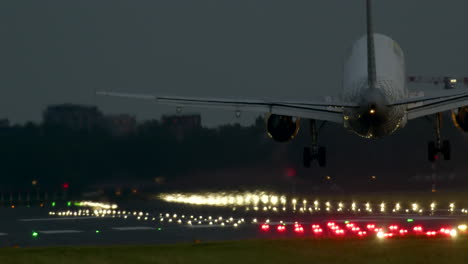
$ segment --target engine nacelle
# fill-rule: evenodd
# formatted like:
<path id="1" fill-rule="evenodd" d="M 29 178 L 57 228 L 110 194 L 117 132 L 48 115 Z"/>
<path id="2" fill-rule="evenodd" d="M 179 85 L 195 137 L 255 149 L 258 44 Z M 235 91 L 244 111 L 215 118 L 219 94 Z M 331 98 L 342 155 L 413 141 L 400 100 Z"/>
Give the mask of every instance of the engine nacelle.
<path id="1" fill-rule="evenodd" d="M 300 118 L 272 114 L 266 117 L 266 124 L 268 136 L 276 141 L 281 142 L 286 142 L 294 139 L 297 135 L 299 131 L 300 127 Z"/>
<path id="2" fill-rule="evenodd" d="M 468 107 L 462 107 L 456 110 L 452 110 L 452 119 L 455 126 L 464 132 L 468 133 Z"/>

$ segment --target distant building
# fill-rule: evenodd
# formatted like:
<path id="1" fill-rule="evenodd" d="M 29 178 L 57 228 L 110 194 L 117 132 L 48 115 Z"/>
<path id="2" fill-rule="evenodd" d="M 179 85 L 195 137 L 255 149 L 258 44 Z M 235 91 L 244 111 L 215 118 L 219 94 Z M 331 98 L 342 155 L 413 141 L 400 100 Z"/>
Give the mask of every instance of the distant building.
<path id="1" fill-rule="evenodd" d="M 147 120 L 138 125 L 138 127 L 137 129 L 139 134 L 142 135 L 151 135 L 157 131 L 158 131 L 160 127 L 160 123 L 158 120 L 154 119 L 150 120 Z"/>
<path id="2" fill-rule="evenodd" d="M 43 118 L 44 125 L 49 126 L 58 126 L 80 131 L 88 131 L 104 127 L 104 119 L 103 114 L 99 111 L 97 107 L 91 106 L 85 106 L 70 104 L 65 104 L 59 105 L 50 106 L 44 111 Z"/>
<path id="3" fill-rule="evenodd" d="M 185 137 L 185 135 L 195 129 L 201 128 L 201 118 L 200 114 L 192 114 L 190 115 L 180 115 L 162 116 L 161 121 L 162 125 L 171 129 L 175 134 L 178 141 L 182 141 Z"/>
<path id="4" fill-rule="evenodd" d="M 10 127 L 10 123 L 9 119 L 0 119 L 0 128 L 6 128 Z"/>
<path id="5" fill-rule="evenodd" d="M 119 115 L 113 115 L 107 116 L 105 117 L 107 124 L 107 126 L 110 132 L 113 136 L 124 136 L 128 135 L 133 134 L 136 132 L 137 128 L 137 122 L 135 116 L 133 116 L 125 114 L 121 114 Z"/>
<path id="6" fill-rule="evenodd" d="M 193 114 L 191 115 L 180 115 L 162 116 L 161 121 L 161 122 L 164 126 L 176 129 L 187 129 L 187 130 L 199 128 L 201 127 L 201 118 L 200 114 Z"/>

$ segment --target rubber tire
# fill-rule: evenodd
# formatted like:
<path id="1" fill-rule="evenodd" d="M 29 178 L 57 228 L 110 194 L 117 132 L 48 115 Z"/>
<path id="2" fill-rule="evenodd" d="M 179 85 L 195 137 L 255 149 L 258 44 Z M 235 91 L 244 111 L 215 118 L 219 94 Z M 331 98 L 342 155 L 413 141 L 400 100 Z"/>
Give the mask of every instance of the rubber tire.
<path id="1" fill-rule="evenodd" d="M 445 141 L 443 141 L 442 151 L 444 156 L 444 160 L 449 161 L 451 158 L 451 146 L 449 141 L 447 140 Z"/>
<path id="2" fill-rule="evenodd" d="M 431 141 L 432 142 L 428 142 L 428 160 L 431 162 L 435 162 L 436 158 L 436 151 L 435 142 Z"/>
<path id="3" fill-rule="evenodd" d="M 304 147 L 303 158 L 303 164 L 305 168 L 310 168 L 311 166 L 312 158 L 311 149 L 308 147 Z"/>
<path id="4" fill-rule="evenodd" d="M 325 167 L 326 165 L 326 151 L 325 147 L 320 147 L 318 150 L 318 162 L 320 167 Z"/>

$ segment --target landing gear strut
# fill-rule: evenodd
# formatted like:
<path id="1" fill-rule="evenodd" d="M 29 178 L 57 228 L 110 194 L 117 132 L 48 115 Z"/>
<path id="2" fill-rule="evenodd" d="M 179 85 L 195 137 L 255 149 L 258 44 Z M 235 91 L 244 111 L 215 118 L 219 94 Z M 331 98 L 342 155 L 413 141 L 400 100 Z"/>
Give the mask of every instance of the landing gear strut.
<path id="1" fill-rule="evenodd" d="M 304 148 L 303 157 L 303 161 L 304 167 L 309 168 L 311 167 L 311 164 L 313 160 L 317 160 L 319 164 L 320 167 L 325 167 L 326 165 L 326 151 L 325 147 L 319 146 L 317 142 L 318 142 L 318 132 L 315 120 L 310 120 L 310 131 L 312 139 L 312 146 L 310 147 L 306 147 Z"/>
<path id="2" fill-rule="evenodd" d="M 436 136 L 436 142 L 432 141 L 428 142 L 428 159 L 430 162 L 434 162 L 438 159 L 438 155 L 439 153 L 443 155 L 445 161 L 446 160 L 450 160 L 451 158 L 451 149 L 450 142 L 447 140 L 442 141 L 441 136 L 441 125 L 442 115 L 443 114 L 440 113 L 436 114 L 436 115 L 434 127 Z"/>

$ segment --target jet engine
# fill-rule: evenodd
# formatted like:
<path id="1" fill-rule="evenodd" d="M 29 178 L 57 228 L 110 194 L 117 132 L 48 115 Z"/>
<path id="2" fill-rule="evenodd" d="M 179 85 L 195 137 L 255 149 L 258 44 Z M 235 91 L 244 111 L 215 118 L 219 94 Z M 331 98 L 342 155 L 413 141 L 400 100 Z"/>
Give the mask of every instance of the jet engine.
<path id="1" fill-rule="evenodd" d="M 300 126 L 300 118 L 288 116 L 278 115 L 272 114 L 266 117 L 266 124 L 268 136 L 276 141 L 281 142 L 286 142 L 291 140 L 295 138 L 299 132 Z"/>
<path id="2" fill-rule="evenodd" d="M 466 107 L 462 107 L 456 110 L 452 110 L 452 119 L 455 126 L 464 132 L 468 133 L 468 106 L 464 106 Z"/>

